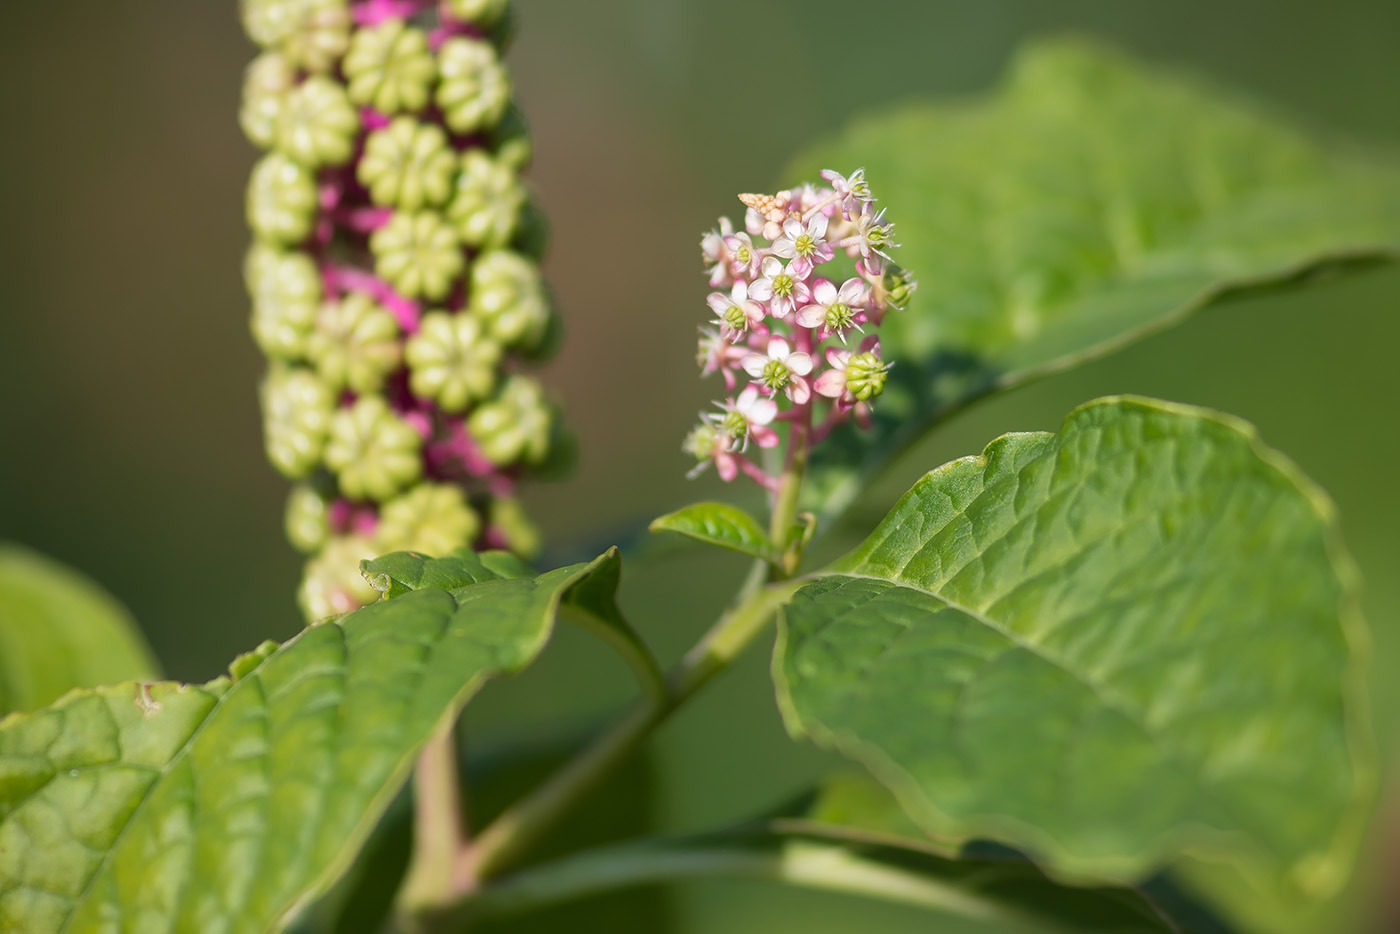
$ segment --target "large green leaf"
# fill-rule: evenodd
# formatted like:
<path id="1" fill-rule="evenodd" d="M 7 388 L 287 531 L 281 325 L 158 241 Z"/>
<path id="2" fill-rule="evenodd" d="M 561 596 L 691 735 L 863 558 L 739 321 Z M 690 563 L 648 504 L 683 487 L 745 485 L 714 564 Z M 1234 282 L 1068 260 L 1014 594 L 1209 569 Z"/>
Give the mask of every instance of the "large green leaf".
<path id="1" fill-rule="evenodd" d="M 33 934 L 123 930 L 253 932 L 276 928 L 343 871 L 410 769 L 415 753 L 445 716 L 456 711 L 486 678 L 517 671 L 534 659 L 550 635 L 556 610 L 571 591 L 616 568 L 616 551 L 597 559 L 530 579 L 492 580 L 452 591 L 425 588 L 308 629 L 282 647 L 270 643 L 231 666 L 231 676 L 201 686 L 129 684 L 71 693 L 50 708 L 0 720 L 0 928 Z"/>
<path id="2" fill-rule="evenodd" d="M 32 710 L 43 707 L 71 689 L 153 677 L 157 670 L 156 663 L 129 614 L 118 602 L 89 579 L 30 550 L 14 544 L 0 543 L 0 715 L 18 710 Z"/>
<path id="3" fill-rule="evenodd" d="M 1005 86 L 991 99 L 962 104 L 919 103 L 855 121 L 843 133 L 803 153 L 788 173 L 791 181 L 814 178 L 820 168 L 864 168 L 903 245 L 896 256 L 920 281 L 909 309 L 891 314 L 882 329 L 887 358 L 897 361 L 873 431 L 846 430 L 818 451 L 808 491 L 813 507 L 824 516 L 839 512 L 861 491 L 869 475 L 932 423 L 976 397 L 1103 354 L 1173 323 L 1228 293 L 1279 284 L 1327 265 L 1400 256 L 1400 168 L 1338 148 L 1324 148 L 1265 111 L 1203 81 L 1135 64 L 1118 54 L 1084 42 L 1060 40 L 1032 46 L 1017 58 Z"/>
<path id="4" fill-rule="evenodd" d="M 691 505 L 653 520 L 649 527 L 652 532 L 674 532 L 696 540 L 765 560 L 774 561 L 779 559 L 780 553 L 771 541 L 767 532 L 757 520 L 744 510 L 730 504 L 715 502 L 704 502 Z"/>
<path id="5" fill-rule="evenodd" d="M 1144 399 L 1110 398 L 1088 404 L 1070 415 L 1059 434 L 1013 434 L 994 441 L 982 455 L 954 461 L 920 479 L 865 543 L 798 592 L 785 613 L 774 669 L 787 726 L 865 762 L 928 833 L 958 838 L 981 835 L 1025 849 L 1059 874 L 1135 880 L 1178 851 L 1241 858 L 1261 880 L 1286 881 L 1311 894 L 1332 891 L 1345 876 L 1363 822 L 1370 777 L 1358 659 L 1365 637 L 1349 586 L 1352 576 L 1327 498 L 1241 421 L 1202 410 Z"/>
<path id="6" fill-rule="evenodd" d="M 742 826 L 680 837 L 649 839 L 595 849 L 546 863 L 492 883 L 464 907 L 464 914 L 477 919 L 504 916 L 625 886 L 693 878 L 757 879 L 867 896 L 998 923 L 998 929 L 1114 934 L 1191 931 L 1195 934 L 1225 931 L 1219 923 L 1166 887 L 1159 886 L 1170 901 L 1125 886 L 1067 887 L 1054 882 L 1021 855 L 1004 848 L 974 843 L 961 849 L 936 846 L 914 827 L 899 827 L 897 808 L 883 789 L 843 779 L 807 801 Z M 854 826 L 844 805 L 854 796 L 866 803 L 858 817 L 869 818 L 876 809 L 882 812 L 877 826 Z"/>

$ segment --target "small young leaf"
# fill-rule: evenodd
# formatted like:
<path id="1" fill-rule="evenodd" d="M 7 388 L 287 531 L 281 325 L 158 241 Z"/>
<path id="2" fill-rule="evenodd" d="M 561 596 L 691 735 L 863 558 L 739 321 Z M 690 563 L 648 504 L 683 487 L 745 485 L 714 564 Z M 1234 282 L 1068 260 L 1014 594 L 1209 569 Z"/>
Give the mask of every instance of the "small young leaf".
<path id="1" fill-rule="evenodd" d="M 727 504 L 714 502 L 702 502 L 661 517 L 653 521 L 649 527 L 652 532 L 671 531 L 705 542 L 765 560 L 777 560 L 778 554 L 762 525 L 745 511 Z"/>
<path id="2" fill-rule="evenodd" d="M 367 607 L 334 622 L 313 626 L 280 648 L 266 646 L 237 663 L 235 674 L 201 686 L 131 683 L 69 694 L 50 708 L 0 719 L 0 929 L 40 934 L 139 927 L 175 931 L 259 932 L 282 929 L 290 915 L 342 873 L 411 768 L 414 755 L 448 711 L 455 711 L 490 677 L 513 673 L 530 663 L 547 642 L 559 604 L 595 574 L 614 572 L 615 550 L 596 560 L 527 579 L 495 579 L 453 590 L 424 589 Z"/>
<path id="3" fill-rule="evenodd" d="M 1203 410 L 1140 399 L 1110 397 L 1072 412 L 1059 434 L 1008 434 L 977 456 L 954 461 L 921 479 L 866 542 L 798 593 L 786 610 L 773 667 L 788 728 L 858 758 L 892 789 L 914 820 L 935 836 L 984 836 L 1024 849 L 1057 873 L 1134 881 L 1178 851 L 1240 858 L 1260 875 L 1316 895 L 1332 891 L 1345 877 L 1362 824 L 1371 777 L 1359 669 L 1365 637 L 1350 587 L 1353 575 L 1326 496 L 1243 422 Z"/>
<path id="4" fill-rule="evenodd" d="M 815 452 L 807 489 L 809 504 L 825 518 L 843 511 L 881 467 L 939 418 L 981 396 L 1102 355 L 1179 321 L 1222 296 L 1297 279 L 1323 266 L 1400 257 L 1400 165 L 1321 146 L 1274 115 L 1204 81 L 1136 64 L 1125 56 L 1087 42 L 1056 40 L 1033 45 L 1019 55 L 998 95 L 969 103 L 917 103 L 862 119 L 798 157 L 787 176 L 803 180 L 828 167 L 844 172 L 863 165 L 882 205 L 889 205 L 901 247 L 898 256 L 920 282 L 907 310 L 891 312 L 881 328 L 885 359 L 897 361 L 869 432 L 846 427 Z"/>
<path id="5" fill-rule="evenodd" d="M 129 614 L 118 602 L 89 579 L 30 550 L 14 544 L 0 543 L 0 715 L 18 710 L 35 710 L 48 704 L 73 687 L 87 687 L 155 676 L 157 665 Z"/>

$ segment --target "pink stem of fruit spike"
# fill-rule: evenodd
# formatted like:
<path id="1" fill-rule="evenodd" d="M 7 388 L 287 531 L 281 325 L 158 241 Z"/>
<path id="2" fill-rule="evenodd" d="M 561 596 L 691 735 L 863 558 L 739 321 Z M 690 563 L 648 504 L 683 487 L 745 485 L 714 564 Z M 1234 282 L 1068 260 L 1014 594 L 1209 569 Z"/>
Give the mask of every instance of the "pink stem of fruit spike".
<path id="1" fill-rule="evenodd" d="M 378 303 L 394 314 L 401 328 L 408 334 L 417 334 L 422 310 L 417 303 L 403 297 L 383 280 L 369 272 L 351 267 L 328 265 L 322 267 L 323 286 L 329 295 L 335 296 L 348 291 L 359 291 L 370 295 Z"/>
<path id="2" fill-rule="evenodd" d="M 407 19 L 433 6 L 433 0 L 366 0 L 354 6 L 353 13 L 355 22 L 362 26 L 373 26 L 391 18 Z"/>
<path id="3" fill-rule="evenodd" d="M 732 457 L 741 470 L 748 476 L 769 492 L 776 493 L 780 486 L 780 480 L 771 476 L 758 465 L 754 463 L 744 456 L 735 454 Z"/>

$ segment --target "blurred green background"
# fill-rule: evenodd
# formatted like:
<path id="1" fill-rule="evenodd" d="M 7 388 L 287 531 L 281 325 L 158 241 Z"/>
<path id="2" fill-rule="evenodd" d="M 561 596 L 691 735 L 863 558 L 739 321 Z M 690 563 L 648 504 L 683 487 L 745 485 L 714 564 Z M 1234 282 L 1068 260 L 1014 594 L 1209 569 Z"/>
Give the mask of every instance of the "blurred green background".
<path id="1" fill-rule="evenodd" d="M 242 69 L 254 52 L 240 32 L 233 0 L 80 0 L 61 4 L 10 4 L 0 38 L 7 118 L 0 162 L 4 347 L 0 362 L 0 537 L 22 541 L 88 572 L 133 609 L 172 678 L 205 679 L 264 637 L 286 637 L 300 627 L 292 596 L 301 565 L 280 530 L 285 483 L 263 461 L 255 387 L 262 365 L 248 332 L 239 266 L 246 243 L 241 194 L 254 154 L 235 124 Z M 694 328 L 705 313 L 696 242 L 719 214 L 738 214 L 734 192 L 770 188 L 795 150 L 867 107 L 919 96 L 972 94 L 990 86 L 1019 42 L 1045 32 L 1084 31 L 1112 40 L 1141 55 L 1198 69 L 1327 131 L 1393 147 L 1400 143 L 1400 4 L 1392 0 L 1184 2 L 997 0 L 518 0 L 522 31 L 508 59 L 537 142 L 533 179 L 555 229 L 548 269 L 570 336 L 546 375 L 584 445 L 575 479 L 531 492 L 531 505 L 561 561 L 631 538 L 650 516 L 719 492 L 713 479 L 688 483 L 678 441 L 712 390 L 693 376 Z M 1376 721 L 1389 762 L 1400 738 L 1400 443 L 1394 430 L 1400 394 L 1400 269 L 1379 269 L 1313 285 L 1301 292 L 1224 304 L 1114 357 L 976 406 L 898 466 L 864 504 L 872 517 L 921 472 L 1010 430 L 1053 429 L 1072 406 L 1102 393 L 1135 392 L 1217 407 L 1249 418 L 1337 498 L 1347 538 L 1366 575 L 1365 605 L 1374 632 Z M 836 762 L 784 737 L 759 649 L 656 737 L 659 822 L 673 829 L 742 817 L 798 790 Z M 625 699 L 631 690 L 625 670 L 584 638 L 566 632 L 534 672 L 488 691 L 467 716 L 472 735 L 496 741 L 524 723 L 564 735 Z M 757 885 L 705 883 L 676 892 L 684 932 L 983 930 L 914 911 Z M 722 603 L 742 564 L 681 547 L 651 554 L 652 576 L 624 582 L 626 607 L 665 660 L 678 656 Z M 1400 872 L 1400 798 L 1393 778 L 1347 906 L 1319 931 L 1385 930 L 1386 881 Z M 816 48 L 837 64 L 817 72 L 803 66 Z"/>

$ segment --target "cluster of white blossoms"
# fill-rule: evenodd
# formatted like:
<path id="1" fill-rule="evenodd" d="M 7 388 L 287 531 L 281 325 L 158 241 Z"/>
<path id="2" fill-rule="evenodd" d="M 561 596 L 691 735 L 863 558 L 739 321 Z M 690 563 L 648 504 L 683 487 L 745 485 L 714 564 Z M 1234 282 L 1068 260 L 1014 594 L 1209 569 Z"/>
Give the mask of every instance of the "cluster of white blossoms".
<path id="1" fill-rule="evenodd" d="M 847 177 L 827 169 L 820 174 L 829 187 L 808 186 L 771 195 L 739 195 L 746 208 L 745 230 L 737 233 L 727 217 L 700 242 L 713 291 L 707 299 L 715 320 L 701 331 L 698 360 L 703 375 L 721 374 L 729 394 L 688 435 L 683 446 L 697 461 L 692 477 L 713 462 L 723 480 L 732 481 L 742 472 L 769 490 L 777 487 L 779 479 L 745 455 L 750 442 L 763 449 L 780 445 L 776 422 L 789 422 L 794 444 L 818 444 L 836 426 L 849 419 L 868 425 L 871 403 L 884 391 L 889 365 L 882 358 L 877 329 L 890 309 L 904 308 L 917 283 L 892 260 L 893 226 L 879 209 L 861 168 Z M 820 276 L 821 267 L 845 259 L 854 261 L 854 274 L 842 280 L 834 271 Z"/>

